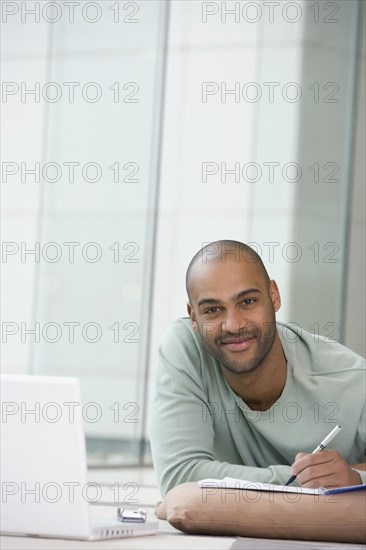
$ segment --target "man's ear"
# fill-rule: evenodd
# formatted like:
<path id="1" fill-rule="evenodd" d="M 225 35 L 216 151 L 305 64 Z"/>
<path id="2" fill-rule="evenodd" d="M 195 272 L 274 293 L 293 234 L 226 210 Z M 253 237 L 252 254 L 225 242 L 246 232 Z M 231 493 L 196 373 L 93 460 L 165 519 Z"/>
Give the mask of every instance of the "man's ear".
<path id="1" fill-rule="evenodd" d="M 197 331 L 197 327 L 196 316 L 194 310 L 189 302 L 187 304 L 187 311 L 191 319 L 192 325 L 195 331 L 196 329 Z"/>
<path id="2" fill-rule="evenodd" d="M 280 308 L 281 306 L 281 299 L 279 290 L 277 284 L 274 280 L 270 280 L 270 294 L 274 309 L 276 313 Z"/>

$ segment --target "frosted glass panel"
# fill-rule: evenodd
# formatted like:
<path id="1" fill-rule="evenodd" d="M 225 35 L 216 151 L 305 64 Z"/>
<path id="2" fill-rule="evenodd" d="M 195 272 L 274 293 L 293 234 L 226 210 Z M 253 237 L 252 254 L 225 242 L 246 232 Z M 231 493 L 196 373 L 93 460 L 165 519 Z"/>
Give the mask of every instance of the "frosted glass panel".
<path id="1" fill-rule="evenodd" d="M 33 371 L 39 373 L 76 376 L 82 381 L 84 414 L 91 463 L 136 463 L 141 457 L 145 408 L 146 358 L 151 277 L 159 132 L 159 117 L 162 89 L 166 2 L 124 2 L 80 3 L 89 10 L 73 22 L 61 21 L 50 29 L 49 71 L 45 81 L 39 84 L 46 104 L 44 157 L 41 167 L 42 185 L 40 233 L 40 257 L 35 306 L 35 318 L 39 324 L 40 336 L 33 349 Z M 97 18 L 99 13 L 101 19 L 92 24 L 88 19 Z"/>
<path id="2" fill-rule="evenodd" d="M 278 316 L 280 320 L 294 322 L 313 334 L 316 342 L 320 334 L 342 343 L 344 328 L 344 296 L 348 241 L 350 180 L 352 161 L 352 140 L 354 120 L 358 31 L 361 3 L 355 0 L 330 3 L 297 2 L 304 16 L 288 31 L 291 26 L 284 19 L 283 24 L 263 22 L 263 43 L 260 47 L 258 67 L 260 82 L 273 84 L 276 90 L 271 101 L 267 96 L 257 103 L 256 140 L 256 160 L 263 169 L 264 179 L 251 186 L 252 214 L 249 239 L 260 253 L 272 276 L 281 282 L 280 286 L 283 296 L 283 305 Z M 271 163 L 275 166 L 272 178 L 264 168 Z M 318 8 L 324 10 L 320 15 L 316 12 Z"/>

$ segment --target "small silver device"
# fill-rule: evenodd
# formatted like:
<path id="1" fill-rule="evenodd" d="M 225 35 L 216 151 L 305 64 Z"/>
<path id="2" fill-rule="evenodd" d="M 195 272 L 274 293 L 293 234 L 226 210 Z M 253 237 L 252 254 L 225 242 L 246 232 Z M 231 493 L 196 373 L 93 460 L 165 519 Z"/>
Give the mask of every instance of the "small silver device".
<path id="1" fill-rule="evenodd" d="M 147 515 L 145 510 L 141 508 L 129 510 L 127 510 L 123 507 L 118 507 L 117 512 L 117 519 L 122 522 L 130 522 L 141 523 L 146 522 L 146 515 Z"/>

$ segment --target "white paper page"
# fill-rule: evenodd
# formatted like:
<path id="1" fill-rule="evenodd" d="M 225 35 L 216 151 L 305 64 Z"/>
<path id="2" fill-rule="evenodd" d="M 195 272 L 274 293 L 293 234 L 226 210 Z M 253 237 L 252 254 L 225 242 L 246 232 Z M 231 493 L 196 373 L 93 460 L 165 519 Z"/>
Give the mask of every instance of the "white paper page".
<path id="1" fill-rule="evenodd" d="M 298 486 L 288 486 L 256 482 L 226 477 L 223 479 L 212 479 L 210 478 L 198 481 L 198 485 L 203 488 L 210 487 L 228 489 L 240 489 L 258 491 L 305 494 L 323 494 L 323 490 L 318 488 L 314 489 L 302 488 Z"/>

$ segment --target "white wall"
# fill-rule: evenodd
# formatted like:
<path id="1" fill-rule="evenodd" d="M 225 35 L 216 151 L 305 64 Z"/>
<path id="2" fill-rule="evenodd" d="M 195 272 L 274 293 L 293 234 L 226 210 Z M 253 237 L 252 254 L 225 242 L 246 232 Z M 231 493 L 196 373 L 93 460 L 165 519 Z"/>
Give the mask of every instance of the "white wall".
<path id="1" fill-rule="evenodd" d="M 38 240 L 39 218 L 40 184 L 29 174 L 25 182 L 21 181 L 21 163 L 24 162 L 29 167 L 41 159 L 44 135 L 44 103 L 20 101 L 20 90 L 17 95 L 18 100 L 14 100 L 14 96 L 3 96 L 1 108 L 1 127 L 2 131 L 1 150 L 2 165 L 1 206 L 1 230 L 2 246 L 11 251 L 12 245 L 5 244 L 15 242 L 14 254 L 7 257 L 2 254 L 1 317 L 3 331 L 6 323 L 15 323 L 19 328 L 18 335 L 8 337 L 6 343 L 4 332 L 2 340 L 2 369 L 7 372 L 16 373 L 25 373 L 29 367 L 31 346 L 31 336 L 21 343 L 20 335 L 20 323 L 25 323 L 29 328 L 33 320 L 35 262 L 31 255 L 26 257 L 27 261 L 22 262 L 20 253 L 21 243 L 27 243 L 27 248 L 34 248 L 34 243 Z M 9 16 L 8 22 L 2 24 L 1 57 L 3 87 L 6 82 L 28 83 L 45 81 L 47 66 L 47 46 L 49 26 L 45 21 L 37 23 L 30 18 L 27 24 L 22 23 L 20 18 L 14 23 Z M 15 175 L 6 177 L 4 171 L 4 163 L 15 162 L 19 170 Z"/>

